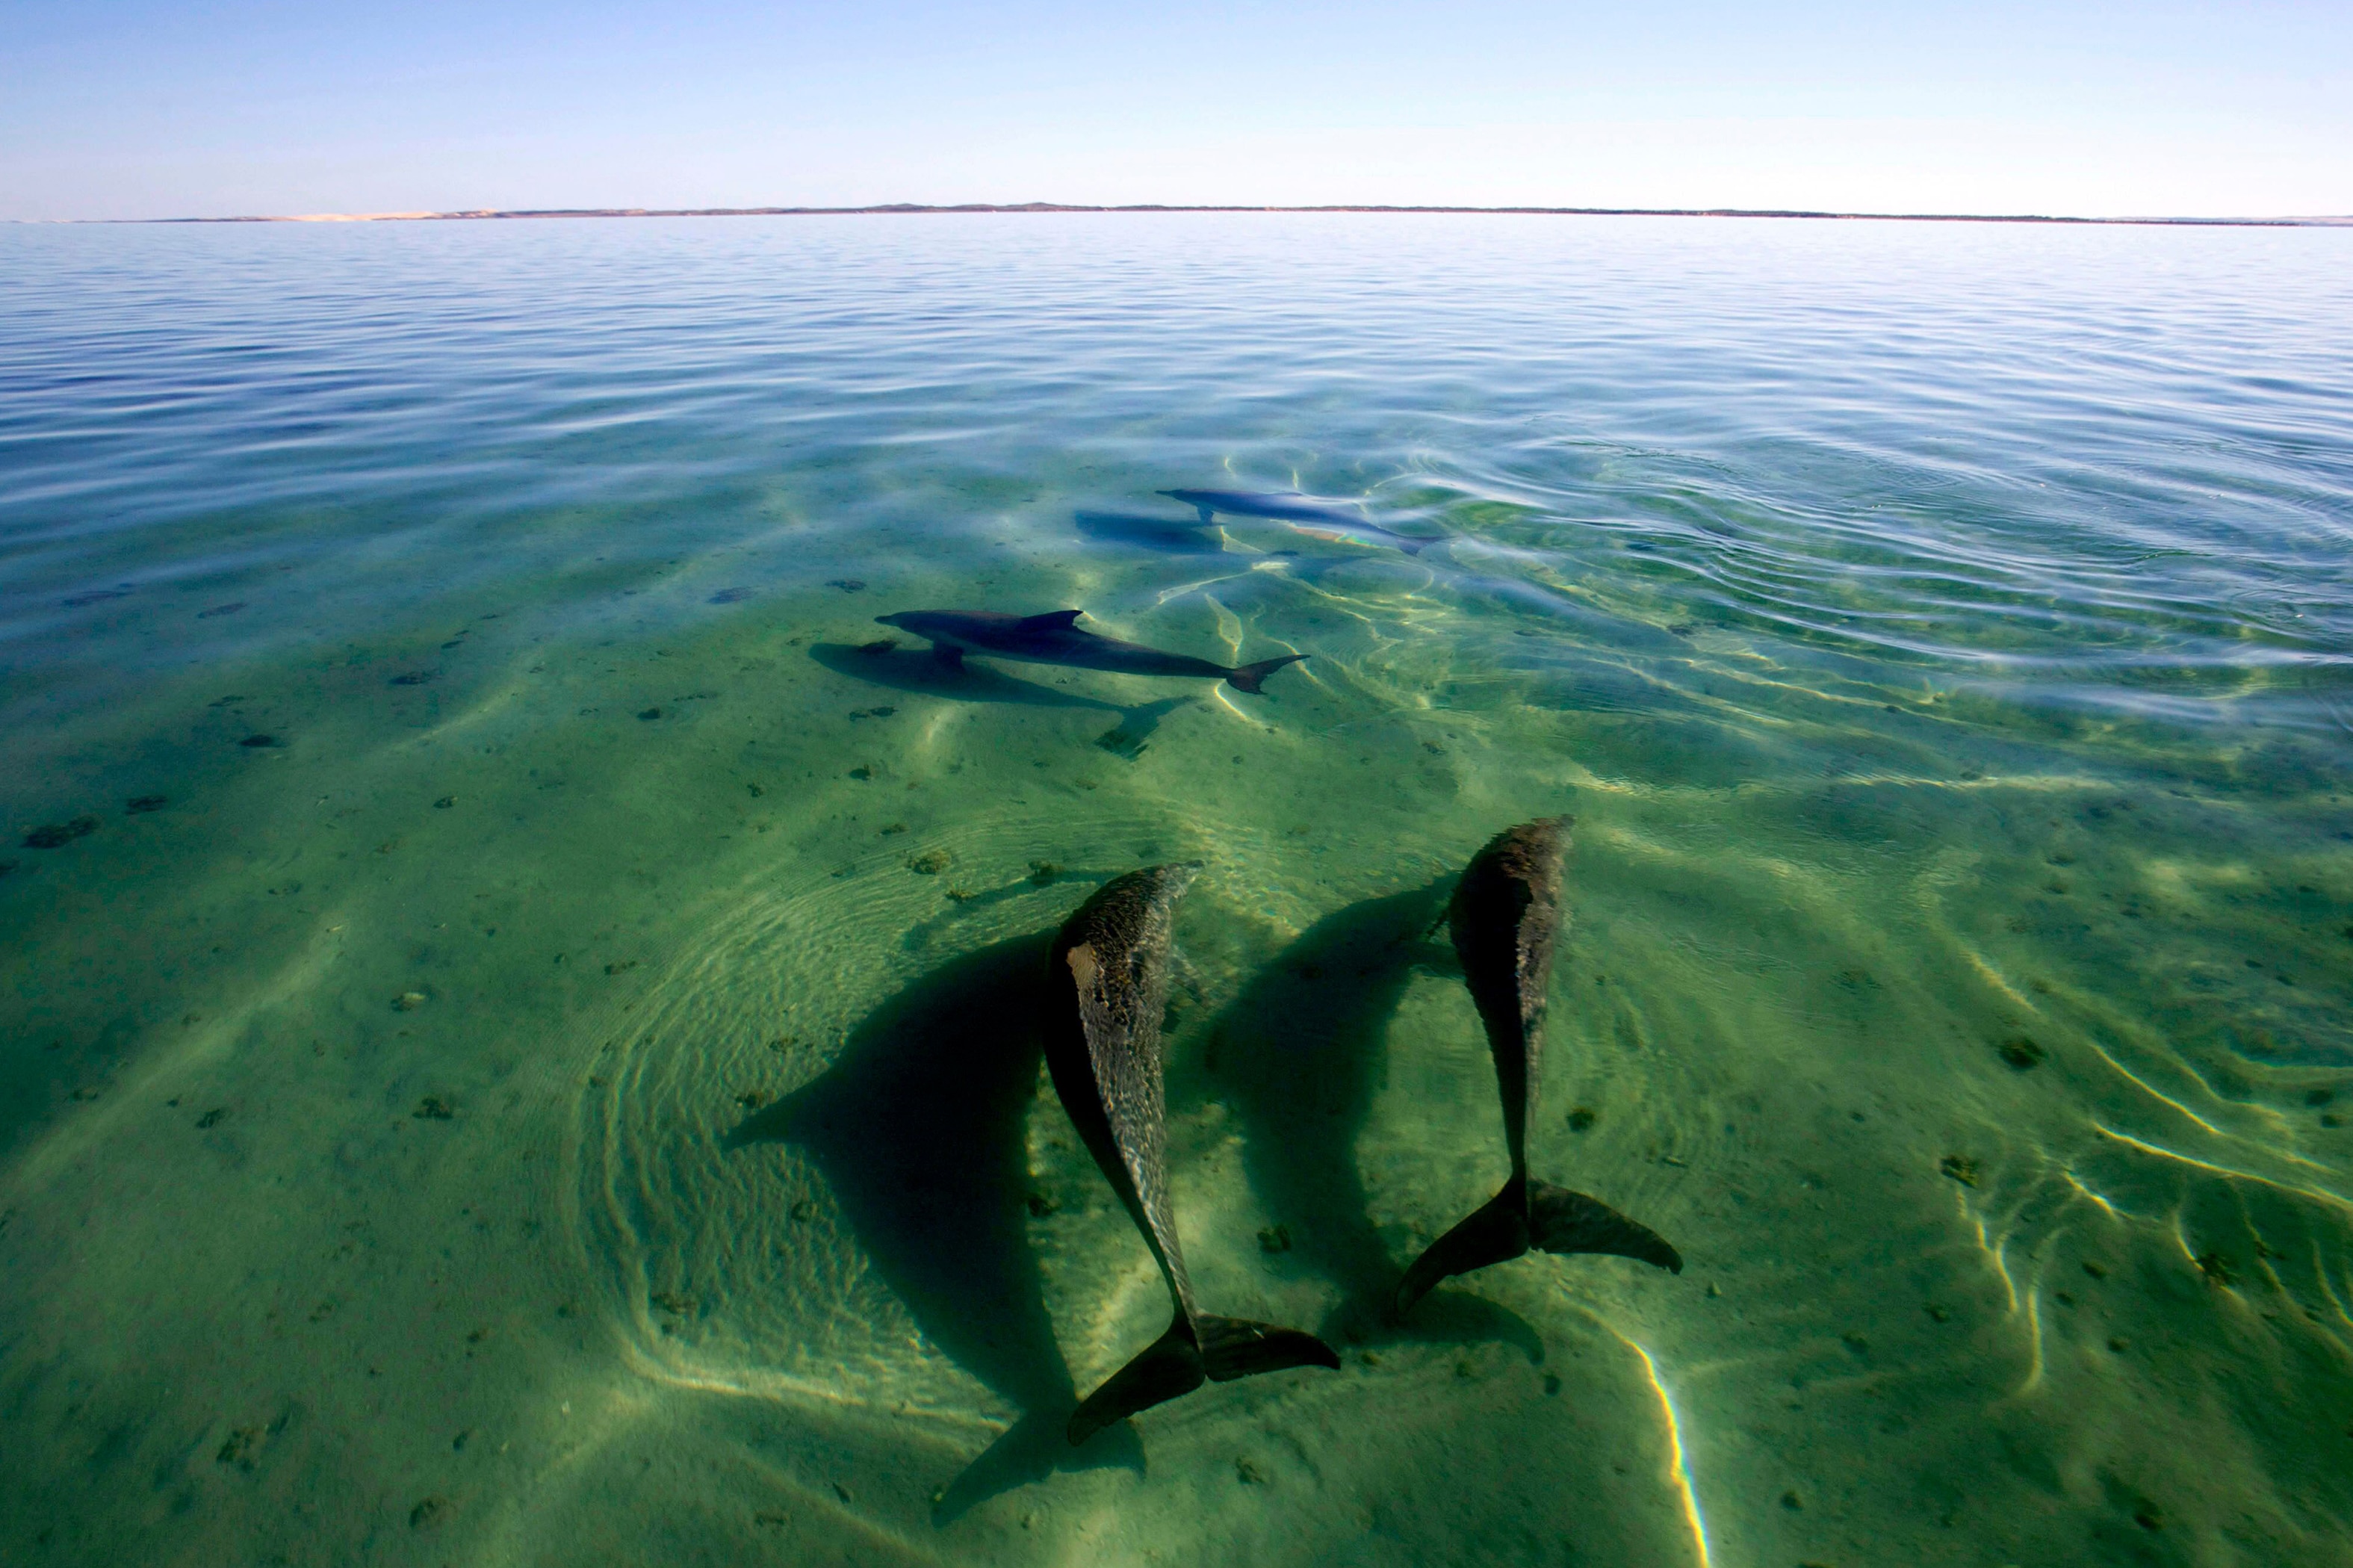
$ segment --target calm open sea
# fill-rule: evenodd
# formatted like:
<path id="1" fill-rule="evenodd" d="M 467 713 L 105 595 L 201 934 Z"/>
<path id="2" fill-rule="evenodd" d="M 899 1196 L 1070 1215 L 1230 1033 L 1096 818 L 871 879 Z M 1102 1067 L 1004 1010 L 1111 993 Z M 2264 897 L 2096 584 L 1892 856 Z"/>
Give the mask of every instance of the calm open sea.
<path id="1" fill-rule="evenodd" d="M 2353 1562 L 2353 232 L 1256 214 L 0 228 L 0 1561 L 33 1563 L 2257 1563 Z M 1110 876 L 1190 858 L 1166 1036 L 1169 1180 L 1203 1305 L 1323 1332 L 1345 1363 L 1208 1386 L 1072 1450 L 1062 1418 L 1167 1321 L 1152 1259 L 1041 1076 L 1029 1024 L 1048 935 Z M 1577 817 L 1532 1164 L 1663 1233 L 1687 1267 L 1537 1254 L 1452 1280 L 1398 1324 L 1377 1310 L 1405 1265 L 1504 1178 L 1496 1086 L 1472 1004 L 1433 921 L 1470 854 L 1514 822 Z M 878 615 L 1067 608 L 1101 632 L 1226 665 L 1304 652 L 1252 697 L 1212 681 L 973 659 L 959 676 Z M 1306 491 L 1378 531 L 1192 510 L 1160 490 Z"/>

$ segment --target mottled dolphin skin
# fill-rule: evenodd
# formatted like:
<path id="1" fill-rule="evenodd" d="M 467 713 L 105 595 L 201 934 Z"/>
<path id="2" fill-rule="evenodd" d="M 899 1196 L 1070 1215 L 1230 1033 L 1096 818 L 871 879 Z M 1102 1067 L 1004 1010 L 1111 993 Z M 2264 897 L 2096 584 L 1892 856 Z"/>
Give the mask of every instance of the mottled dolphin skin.
<path id="1" fill-rule="evenodd" d="M 1556 1254 L 1604 1253 L 1636 1258 L 1681 1273 L 1682 1258 L 1662 1237 L 1590 1196 L 1530 1179 L 1525 1156 L 1526 1119 L 1537 1097 L 1541 1044 L 1555 942 L 1564 919 L 1560 907 L 1564 866 L 1573 818 L 1556 817 L 1523 824 L 1496 836 L 1473 858 L 1456 887 L 1449 909 L 1451 934 L 1485 1030 L 1497 1072 L 1512 1174 L 1497 1195 L 1433 1244 L 1412 1264 L 1397 1291 L 1394 1309 L 1400 1316 L 1445 1278 L 1520 1257 L 1533 1247 Z"/>
<path id="2" fill-rule="evenodd" d="M 1168 1331 L 1079 1405 L 1065 1431 L 1072 1445 L 1141 1410 L 1189 1392 L 1202 1384 L 1304 1365 L 1339 1368 L 1338 1356 L 1320 1340 L 1302 1331 L 1199 1312 L 1178 1243 L 1166 1172 L 1161 1026 L 1173 907 L 1196 875 L 1197 867 L 1158 866 L 1119 877 L 1097 890 L 1064 924 L 1050 949 L 1044 1051 L 1060 1099 L 1091 1152 L 1126 1207 L 1164 1274 L 1175 1310 Z"/>
<path id="3" fill-rule="evenodd" d="M 1339 506 L 1300 494 L 1274 494 L 1199 489 L 1174 489 L 1157 492 L 1196 508 L 1202 524 L 1209 524 L 1218 514 L 1262 518 L 1298 524 L 1302 531 L 1333 533 L 1364 542 L 1377 542 L 1414 554 L 1436 541 L 1403 535 L 1372 523 Z"/>
<path id="4" fill-rule="evenodd" d="M 1073 623 L 1084 611 L 1067 609 L 1024 616 L 988 612 L 912 611 L 877 616 L 875 620 L 932 641 L 935 657 L 949 666 L 960 666 L 965 654 L 1137 675 L 1214 677 L 1247 693 L 1261 694 L 1265 677 L 1308 656 L 1288 655 L 1231 668 L 1187 656 L 1168 653 L 1080 629 Z"/>

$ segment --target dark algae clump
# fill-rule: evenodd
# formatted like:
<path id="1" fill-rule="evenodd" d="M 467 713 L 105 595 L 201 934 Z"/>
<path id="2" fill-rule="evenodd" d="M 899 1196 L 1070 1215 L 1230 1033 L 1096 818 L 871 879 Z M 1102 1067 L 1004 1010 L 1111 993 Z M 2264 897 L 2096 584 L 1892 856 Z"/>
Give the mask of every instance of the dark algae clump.
<path id="1" fill-rule="evenodd" d="M 2005 1064 L 2018 1071 L 2028 1071 L 2039 1066 L 2046 1059 L 2047 1054 L 2043 1047 L 2028 1037 L 2020 1034 L 2003 1040 L 1998 1047 L 1999 1055 Z"/>
<path id="2" fill-rule="evenodd" d="M 82 815 L 63 823 L 50 824 L 36 827 L 26 832 L 21 841 L 26 848 L 52 849 L 61 847 L 94 832 L 101 825 L 95 816 Z"/>

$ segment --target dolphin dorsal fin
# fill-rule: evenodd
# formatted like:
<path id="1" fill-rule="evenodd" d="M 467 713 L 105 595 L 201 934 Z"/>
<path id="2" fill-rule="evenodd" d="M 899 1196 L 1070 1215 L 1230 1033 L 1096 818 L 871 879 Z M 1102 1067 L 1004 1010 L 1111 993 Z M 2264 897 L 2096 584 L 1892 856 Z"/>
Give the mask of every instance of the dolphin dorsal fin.
<path id="1" fill-rule="evenodd" d="M 1019 624 L 1024 630 L 1045 631 L 1069 629 L 1084 612 L 1079 609 L 1064 609 L 1023 617 Z"/>

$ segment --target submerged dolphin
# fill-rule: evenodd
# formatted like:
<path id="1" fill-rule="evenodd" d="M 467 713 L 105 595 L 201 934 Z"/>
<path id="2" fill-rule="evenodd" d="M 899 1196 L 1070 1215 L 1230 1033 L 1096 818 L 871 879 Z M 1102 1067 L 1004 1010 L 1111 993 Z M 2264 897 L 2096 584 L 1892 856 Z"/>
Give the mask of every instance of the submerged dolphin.
<path id="1" fill-rule="evenodd" d="M 1297 1330 L 1199 1312 L 1178 1243 L 1165 1163 L 1165 1106 L 1160 1035 L 1173 906 L 1196 875 L 1191 866 L 1161 866 L 1124 875 L 1097 890 L 1063 925 L 1050 950 L 1044 1051 L 1058 1094 L 1082 1138 L 1133 1217 L 1163 1272 L 1174 1306 L 1168 1331 L 1079 1405 L 1066 1429 L 1074 1445 L 1112 1423 L 1195 1389 L 1202 1384 L 1309 1364 L 1338 1369 L 1338 1356 L 1319 1339 Z"/>
<path id="2" fill-rule="evenodd" d="M 1216 677 L 1247 693 L 1259 694 L 1265 677 L 1307 655 L 1288 655 L 1230 668 L 1204 659 L 1164 652 L 1076 628 L 1073 623 L 1084 611 L 1070 609 L 1023 616 L 987 612 L 913 611 L 876 616 L 877 621 L 932 641 L 935 658 L 959 668 L 965 654 L 1129 674 Z"/>
<path id="3" fill-rule="evenodd" d="M 1653 1232 L 1590 1196 L 1530 1179 L 1525 1156 L 1525 1124 L 1538 1091 L 1540 1051 L 1554 943 L 1562 920 L 1559 902 L 1571 818 L 1556 817 L 1517 826 L 1493 837 L 1470 863 L 1453 893 L 1449 910 L 1450 931 L 1491 1047 L 1499 1081 L 1511 1174 L 1497 1196 L 1444 1235 L 1414 1262 L 1398 1289 L 1394 1310 L 1401 1316 L 1443 1279 L 1520 1257 L 1533 1247 L 1556 1254 L 1604 1253 L 1636 1258 L 1681 1273 L 1683 1261 L 1674 1248 Z"/>
<path id="4" fill-rule="evenodd" d="M 1337 506 L 1299 494 L 1269 494 L 1218 490 L 1174 489 L 1157 492 L 1196 508 L 1202 524 L 1209 524 L 1218 514 L 1262 518 L 1295 523 L 1303 532 L 1334 534 L 1356 540 L 1389 544 L 1413 555 L 1435 541 L 1407 536 L 1379 526 Z"/>

